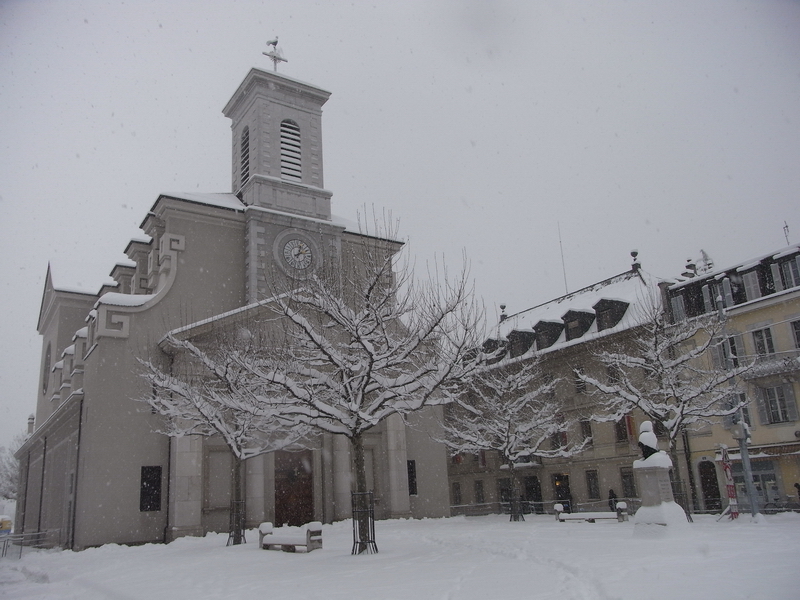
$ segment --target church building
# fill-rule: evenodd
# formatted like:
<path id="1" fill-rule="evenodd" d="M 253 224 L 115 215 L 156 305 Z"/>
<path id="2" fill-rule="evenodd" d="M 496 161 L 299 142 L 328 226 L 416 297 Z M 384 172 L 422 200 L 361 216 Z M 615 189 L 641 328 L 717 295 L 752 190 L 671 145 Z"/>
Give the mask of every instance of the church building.
<path id="1" fill-rule="evenodd" d="M 226 446 L 213 438 L 171 438 L 159 432 L 162 418 L 139 400 L 149 392 L 139 359 L 164 358 L 160 343 L 168 332 L 201 330 L 200 324 L 252 307 L 270 295 L 273 274 L 329 267 L 364 243 L 365 235 L 331 213 L 331 192 L 324 188 L 321 119 L 329 92 L 283 75 L 252 68 L 223 110 L 232 127 L 232 193 L 209 194 L 163 194 L 158 197 L 140 225 L 146 237 L 129 241 L 125 251 L 130 260 L 111 269 L 114 282 L 93 295 L 56 287 L 48 269 L 38 322 L 42 343 L 41 372 L 33 433 L 19 451 L 20 487 L 16 521 L 18 533 L 44 532 L 48 545 L 79 549 L 109 543 L 167 542 L 181 536 L 228 530 L 232 490 L 231 455 Z M 246 523 L 252 528 L 262 521 L 293 524 L 314 520 L 329 522 L 350 517 L 352 480 L 351 446 L 345 437 L 323 434 L 314 447 L 295 452 L 275 451 L 245 461 Z M 371 430 L 365 441 L 369 487 L 375 491 L 376 518 L 448 516 L 447 451 L 429 435 L 437 420 L 425 411 L 410 420 L 392 416 Z M 382 240 L 398 250 L 402 243 Z"/>

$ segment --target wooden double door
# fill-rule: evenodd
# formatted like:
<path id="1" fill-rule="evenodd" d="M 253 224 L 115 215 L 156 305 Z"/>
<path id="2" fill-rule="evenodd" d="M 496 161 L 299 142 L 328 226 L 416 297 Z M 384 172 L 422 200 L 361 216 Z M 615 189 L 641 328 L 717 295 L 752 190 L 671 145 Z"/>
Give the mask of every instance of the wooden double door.
<path id="1" fill-rule="evenodd" d="M 296 452 L 281 451 L 275 452 L 275 526 L 285 525 L 298 526 L 314 520 L 313 509 L 313 455 L 310 449 Z"/>

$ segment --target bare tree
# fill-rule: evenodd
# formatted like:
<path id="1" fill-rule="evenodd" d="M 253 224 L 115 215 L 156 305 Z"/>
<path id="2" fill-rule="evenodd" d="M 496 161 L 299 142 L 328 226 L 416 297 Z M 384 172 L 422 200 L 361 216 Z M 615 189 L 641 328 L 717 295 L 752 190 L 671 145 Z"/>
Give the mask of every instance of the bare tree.
<path id="1" fill-rule="evenodd" d="M 261 380 L 281 387 L 290 399 L 273 404 L 289 422 L 310 425 L 322 431 L 346 436 L 351 442 L 354 459 L 356 492 L 368 492 L 363 441 L 364 434 L 393 414 L 404 415 L 441 402 L 448 396 L 449 386 L 470 372 L 480 358 L 473 349 L 480 346 L 482 311 L 473 298 L 466 267 L 452 280 L 444 268 L 430 268 L 426 280 L 415 280 L 408 265 L 395 271 L 394 266 L 400 245 L 393 241 L 393 227 L 376 235 L 363 236 L 362 242 L 327 271 L 314 273 L 296 286 L 278 293 L 268 303 L 283 326 L 280 337 L 256 354 L 243 357 L 243 364 Z M 362 537 L 359 552 L 367 549 L 366 540 Z"/>
<path id="2" fill-rule="evenodd" d="M 498 452 L 510 473 L 512 493 L 512 500 L 516 498 L 518 487 L 516 465 L 520 462 L 529 462 L 535 458 L 570 457 L 582 451 L 588 440 L 570 444 L 565 433 L 574 422 L 563 400 L 558 400 L 554 393 L 558 380 L 546 376 L 536 355 L 530 354 L 483 366 L 461 385 L 460 393 L 447 409 L 447 417 L 443 425 L 444 435 L 441 441 L 455 454 L 492 450 Z"/>
<path id="3" fill-rule="evenodd" d="M 26 433 L 20 433 L 13 437 L 10 447 L 0 446 L 0 498 L 15 500 L 17 496 L 19 476 L 19 462 L 14 455 L 28 437 Z"/>
<path id="4" fill-rule="evenodd" d="M 743 404 L 734 393 L 736 378 L 752 367 L 748 364 L 739 364 L 730 369 L 715 365 L 711 359 L 714 352 L 729 352 L 731 347 L 728 340 L 724 338 L 724 323 L 715 317 L 708 315 L 671 323 L 657 299 L 649 298 L 640 303 L 639 323 L 623 346 L 598 352 L 595 356 L 606 369 L 609 376 L 606 382 L 576 370 L 575 375 L 595 388 L 594 393 L 601 397 L 607 420 L 618 420 L 634 408 L 638 408 L 652 421 L 659 424 L 668 437 L 667 448 L 674 466 L 678 465 L 677 441 L 690 428 L 712 423 L 739 411 Z"/>
<path id="5" fill-rule="evenodd" d="M 166 348 L 177 359 L 172 361 L 170 370 L 161 369 L 153 360 L 139 360 L 144 367 L 144 376 L 151 386 L 152 394 L 142 398 L 157 413 L 165 417 L 162 433 L 174 437 L 197 435 L 206 437 L 217 436 L 225 442 L 233 457 L 232 473 L 233 479 L 231 544 L 242 544 L 245 522 L 244 495 L 242 481 L 242 464 L 249 458 L 298 444 L 306 439 L 311 431 L 302 425 L 285 428 L 273 407 L 264 399 L 277 390 L 269 390 L 263 381 L 255 381 L 250 372 L 241 367 L 242 355 L 253 351 L 255 337 L 247 328 L 239 328 L 235 335 L 219 326 L 211 335 L 208 343 L 202 345 L 169 333 L 165 339 Z"/>

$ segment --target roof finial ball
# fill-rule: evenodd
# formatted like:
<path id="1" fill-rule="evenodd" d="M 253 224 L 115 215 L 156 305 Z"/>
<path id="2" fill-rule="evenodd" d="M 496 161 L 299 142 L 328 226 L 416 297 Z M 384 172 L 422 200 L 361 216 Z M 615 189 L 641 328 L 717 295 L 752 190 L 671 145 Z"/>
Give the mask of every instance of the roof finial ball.
<path id="1" fill-rule="evenodd" d="M 639 269 L 641 265 L 638 261 L 638 250 L 635 249 L 630 252 L 630 254 L 633 260 L 632 266 L 632 270 L 636 271 L 637 270 Z"/>
<path id="2" fill-rule="evenodd" d="M 507 318 L 507 316 L 505 312 L 506 306 L 505 304 L 500 304 L 501 313 L 500 318 L 501 323 L 503 321 Z"/>

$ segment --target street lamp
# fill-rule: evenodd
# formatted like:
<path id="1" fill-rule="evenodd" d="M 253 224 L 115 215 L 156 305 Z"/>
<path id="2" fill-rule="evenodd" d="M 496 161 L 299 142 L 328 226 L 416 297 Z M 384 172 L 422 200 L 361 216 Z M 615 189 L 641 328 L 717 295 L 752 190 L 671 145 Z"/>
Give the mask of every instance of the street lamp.
<path id="1" fill-rule="evenodd" d="M 738 421 L 732 428 L 731 432 L 734 439 L 738 441 L 739 448 L 745 483 L 745 487 L 749 501 L 751 510 L 751 515 L 754 519 L 758 513 L 758 509 L 757 498 L 753 484 L 752 472 L 748 447 L 749 429 L 745 420 L 743 407 L 740 407 L 738 413 Z M 729 349 L 724 345 L 728 343 L 727 337 L 726 318 L 724 310 L 722 296 L 717 296 L 717 301 L 718 317 L 723 324 L 723 353 L 726 371 L 733 367 Z M 730 379 L 729 385 L 734 385 L 733 379 Z"/>

